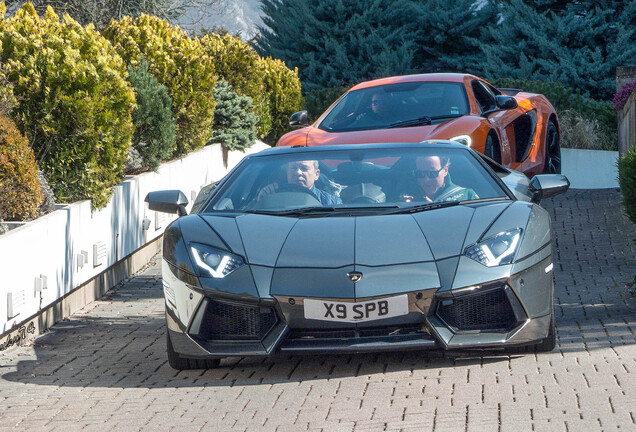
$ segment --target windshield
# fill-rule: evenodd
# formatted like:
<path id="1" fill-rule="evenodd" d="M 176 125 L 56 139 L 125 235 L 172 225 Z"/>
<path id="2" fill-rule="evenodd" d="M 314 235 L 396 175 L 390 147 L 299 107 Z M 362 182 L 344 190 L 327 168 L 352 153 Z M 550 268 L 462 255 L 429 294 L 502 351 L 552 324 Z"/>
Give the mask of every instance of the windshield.
<path id="1" fill-rule="evenodd" d="M 501 198 L 508 199 L 508 195 L 489 171 L 467 150 L 459 148 L 395 148 L 337 150 L 287 153 L 248 158 L 226 181 L 205 208 L 204 212 L 229 212 L 279 214 L 311 213 L 318 214 L 329 212 L 335 214 L 346 210 L 372 213 L 420 209 L 425 209 L 427 205 L 469 202 L 486 199 Z"/>
<path id="2" fill-rule="evenodd" d="M 415 126 L 440 122 L 469 113 L 468 102 L 463 84 L 450 82 L 407 82 L 366 88 L 348 92 L 339 101 L 321 120 L 318 125 L 320 129 L 331 132 L 339 132 Z M 418 119 L 429 119 L 425 122 L 417 122 Z"/>

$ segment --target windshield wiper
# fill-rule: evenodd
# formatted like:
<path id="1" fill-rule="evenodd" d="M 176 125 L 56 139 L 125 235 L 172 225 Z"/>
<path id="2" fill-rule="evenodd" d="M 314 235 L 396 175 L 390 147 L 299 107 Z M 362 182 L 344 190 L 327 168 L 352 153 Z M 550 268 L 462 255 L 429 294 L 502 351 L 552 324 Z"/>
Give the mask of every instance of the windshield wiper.
<path id="1" fill-rule="evenodd" d="M 387 128 L 409 127 L 413 126 L 426 125 L 431 125 L 432 121 L 431 117 L 424 116 L 419 118 L 391 123 Z"/>
<path id="2" fill-rule="evenodd" d="M 466 202 L 468 201 L 447 201 L 443 202 L 428 203 L 414 206 L 406 207 L 402 207 L 398 209 L 390 210 L 381 214 L 401 214 L 416 213 L 418 212 L 455 206 Z"/>
<path id="3" fill-rule="evenodd" d="M 434 120 L 448 119 L 461 117 L 464 115 L 456 114 L 450 114 L 448 115 L 444 115 L 429 117 L 430 116 L 425 116 L 415 119 L 401 121 L 390 124 L 387 128 L 410 127 L 424 125 L 431 125 Z"/>
<path id="4" fill-rule="evenodd" d="M 276 211 L 277 210 L 247 210 L 246 213 L 263 214 L 267 215 L 286 216 L 318 215 L 328 214 L 332 215 L 346 213 L 377 211 L 382 214 L 386 211 L 400 209 L 399 205 L 392 205 L 390 206 L 361 206 L 339 207 L 320 207 L 318 206 Z"/>

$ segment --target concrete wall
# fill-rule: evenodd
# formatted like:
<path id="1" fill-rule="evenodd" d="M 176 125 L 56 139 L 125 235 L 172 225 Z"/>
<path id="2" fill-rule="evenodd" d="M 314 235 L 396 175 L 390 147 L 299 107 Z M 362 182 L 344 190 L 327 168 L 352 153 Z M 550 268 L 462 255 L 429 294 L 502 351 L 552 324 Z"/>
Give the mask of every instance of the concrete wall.
<path id="1" fill-rule="evenodd" d="M 228 167 L 224 167 L 221 146 L 212 145 L 178 160 L 163 164 L 158 171 L 129 177 L 115 187 L 114 194 L 106 208 L 92 212 L 90 200 L 61 206 L 55 211 L 11 230 L 0 237 L 0 334 L 8 332 L 46 308 L 61 309 L 43 322 L 55 321 L 55 316 L 67 316 L 91 301 L 143 265 L 158 249 L 160 242 L 152 242 L 160 237 L 167 224 L 176 216 L 158 213 L 148 210 L 143 200 L 149 191 L 165 189 L 181 189 L 191 202 L 202 186 L 222 178 L 245 154 L 240 152 L 229 152 Z M 131 255 L 147 244 L 154 244 L 143 260 L 130 260 Z M 258 142 L 247 153 L 259 151 L 269 146 Z M 87 288 L 80 294 L 70 295 L 80 287 Z M 143 229 L 144 219 L 149 224 L 147 230 Z"/>
<path id="2" fill-rule="evenodd" d="M 589 150 L 561 148 L 562 162 L 562 172 L 570 181 L 572 189 L 594 189 L 615 188 L 619 188 L 617 163 L 618 157 L 618 152 L 612 151 Z"/>

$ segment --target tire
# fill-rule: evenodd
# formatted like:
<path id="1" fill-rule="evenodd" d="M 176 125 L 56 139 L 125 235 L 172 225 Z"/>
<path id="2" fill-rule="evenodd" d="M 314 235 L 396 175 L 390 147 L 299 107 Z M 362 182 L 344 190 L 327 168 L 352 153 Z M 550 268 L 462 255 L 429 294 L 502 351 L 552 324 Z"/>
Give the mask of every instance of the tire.
<path id="1" fill-rule="evenodd" d="M 560 141 L 557 127 L 553 121 L 549 121 L 546 131 L 545 151 L 544 174 L 561 174 L 561 162 Z"/>
<path id="2" fill-rule="evenodd" d="M 212 369 L 218 367 L 220 363 L 220 359 L 194 359 L 181 357 L 178 353 L 175 352 L 171 342 L 169 334 L 167 334 L 167 355 L 169 364 L 173 369 L 180 370 L 205 369 Z"/>
<path id="3" fill-rule="evenodd" d="M 501 150 L 498 142 L 491 132 L 487 137 L 485 147 L 484 154 L 492 159 L 501 165 Z"/>

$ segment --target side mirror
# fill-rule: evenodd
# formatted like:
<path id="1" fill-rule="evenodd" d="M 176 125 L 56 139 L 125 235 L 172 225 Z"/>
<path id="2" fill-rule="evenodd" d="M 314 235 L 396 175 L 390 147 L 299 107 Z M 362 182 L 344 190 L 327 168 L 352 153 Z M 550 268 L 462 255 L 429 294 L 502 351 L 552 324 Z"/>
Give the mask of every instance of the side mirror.
<path id="1" fill-rule="evenodd" d="M 542 199 L 554 196 L 566 192 L 570 186 L 570 182 L 564 175 L 556 174 L 545 174 L 534 176 L 529 183 L 528 188 L 532 196 L 531 201 L 538 204 Z"/>
<path id="2" fill-rule="evenodd" d="M 149 192 L 144 201 L 149 204 L 149 209 L 155 211 L 173 214 L 177 214 L 180 216 L 184 216 L 188 214 L 185 208 L 188 203 L 186 196 L 179 190 L 165 190 L 161 191 Z"/>
<path id="3" fill-rule="evenodd" d="M 305 126 L 309 125 L 308 116 L 308 112 L 305 110 L 292 114 L 290 118 L 289 125 L 292 126 Z"/>
<path id="4" fill-rule="evenodd" d="M 511 96 L 501 95 L 497 95 L 496 97 L 496 101 L 497 105 L 500 109 L 507 110 L 514 109 L 518 107 L 518 104 L 515 98 Z"/>

